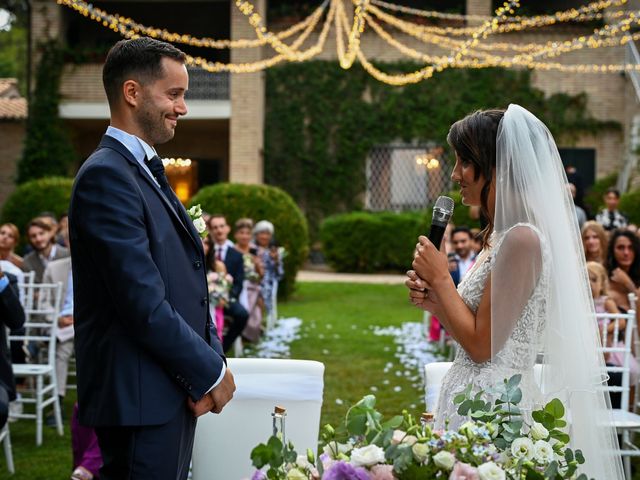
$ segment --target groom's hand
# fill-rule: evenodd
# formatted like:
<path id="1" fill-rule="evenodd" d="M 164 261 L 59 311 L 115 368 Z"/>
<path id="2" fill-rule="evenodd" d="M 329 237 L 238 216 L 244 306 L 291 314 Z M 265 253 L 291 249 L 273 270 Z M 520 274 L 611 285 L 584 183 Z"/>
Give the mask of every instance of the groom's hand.
<path id="1" fill-rule="evenodd" d="M 228 367 L 222 380 L 210 393 L 214 403 L 210 411 L 214 413 L 220 413 L 224 407 L 232 398 L 236 388 L 233 375 Z"/>
<path id="2" fill-rule="evenodd" d="M 214 401 L 210 391 L 209 393 L 205 394 L 201 399 L 195 402 L 190 398 L 188 398 L 188 405 L 195 417 L 198 417 L 212 410 L 214 406 Z"/>

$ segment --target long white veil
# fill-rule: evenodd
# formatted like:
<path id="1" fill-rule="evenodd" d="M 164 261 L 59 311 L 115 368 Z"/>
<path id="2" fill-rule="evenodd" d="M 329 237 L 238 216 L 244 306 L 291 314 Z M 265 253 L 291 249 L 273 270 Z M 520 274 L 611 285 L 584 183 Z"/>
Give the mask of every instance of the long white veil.
<path id="1" fill-rule="evenodd" d="M 582 449 L 586 460 L 580 471 L 597 480 L 620 480 L 624 478 L 621 459 L 615 453 L 618 444 L 615 431 L 611 426 L 610 396 L 600 388 L 607 379 L 603 355 L 598 351 L 600 343 L 581 239 L 573 202 L 566 187 L 566 177 L 554 139 L 544 124 L 526 109 L 512 103 L 505 113 L 498 130 L 496 149 L 496 202 L 493 238 L 505 237 L 491 274 L 492 316 L 492 358 L 498 357 L 508 337 L 518 326 L 516 321 L 535 287 L 543 276 L 549 279 L 548 288 L 540 302 L 546 312 L 530 347 L 537 350 L 538 363 L 542 364 L 541 388 L 544 402 L 558 396 L 567 406 L 571 447 Z M 504 235 L 522 223 L 534 225 L 538 239 L 529 235 Z M 497 261 L 500 257 L 513 259 L 508 262 Z M 503 255 L 510 248 L 512 255 Z M 515 241 L 507 242 L 509 236 Z"/>

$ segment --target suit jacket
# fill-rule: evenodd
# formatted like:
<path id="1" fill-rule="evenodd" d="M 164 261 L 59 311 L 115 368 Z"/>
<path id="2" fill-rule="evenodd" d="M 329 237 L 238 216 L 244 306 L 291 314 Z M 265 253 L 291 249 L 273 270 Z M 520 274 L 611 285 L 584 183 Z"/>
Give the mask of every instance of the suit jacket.
<path id="1" fill-rule="evenodd" d="M 67 257 L 51 261 L 45 269 L 43 276 L 43 283 L 62 283 L 62 301 L 64 301 L 65 295 L 68 287 L 69 273 L 71 269 L 71 257 Z"/>
<path id="2" fill-rule="evenodd" d="M 184 209 L 176 211 L 160 189 L 125 146 L 105 134 L 98 148 L 81 167 L 73 186 L 69 215 L 74 291 L 74 317 L 80 423 L 91 426 L 156 425 L 167 423 L 185 403 L 188 395 L 196 402 L 208 391 L 221 374 L 224 360 L 220 343 L 209 313 L 208 293 L 202 244 L 191 221 L 183 223 Z"/>
<path id="3" fill-rule="evenodd" d="M 224 261 L 228 273 L 233 277 L 233 284 L 230 291 L 230 298 L 233 299 L 238 300 L 243 289 L 244 275 L 244 266 L 243 255 L 233 247 L 228 247 Z"/>
<path id="4" fill-rule="evenodd" d="M 26 272 L 35 271 L 35 276 L 34 281 L 37 283 L 42 283 L 45 266 L 37 252 L 33 250 L 24 257 L 23 270 Z M 51 261 L 63 258 L 69 257 L 70 254 L 68 249 L 57 244 L 55 255 Z"/>
<path id="5" fill-rule="evenodd" d="M 16 399 L 15 382 L 13 374 L 10 354 L 7 342 L 5 327 L 14 330 L 22 327 L 25 321 L 25 314 L 19 300 L 16 276 L 5 273 L 10 283 L 0 294 L 0 387 L 2 387 L 8 392 L 9 400 L 12 401 Z"/>

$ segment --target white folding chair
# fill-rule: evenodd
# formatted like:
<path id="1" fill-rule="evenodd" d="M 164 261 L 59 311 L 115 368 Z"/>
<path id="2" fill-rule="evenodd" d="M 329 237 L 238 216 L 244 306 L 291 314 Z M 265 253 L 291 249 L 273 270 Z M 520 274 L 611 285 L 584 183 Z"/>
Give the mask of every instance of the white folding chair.
<path id="1" fill-rule="evenodd" d="M 606 369 L 607 373 L 621 373 L 621 386 L 611 385 L 606 385 L 602 387 L 607 393 L 620 393 L 620 408 L 612 408 L 613 425 L 620 436 L 621 441 L 619 454 L 623 457 L 626 478 L 631 480 L 631 466 L 630 457 L 640 456 L 640 450 L 631 440 L 631 432 L 640 431 L 640 415 L 630 411 L 630 369 L 631 361 L 635 361 L 632 357 L 633 335 L 634 326 L 636 322 L 636 313 L 634 307 L 626 313 L 610 314 L 597 314 L 596 318 L 602 323 L 601 332 L 602 352 L 605 356 L 612 354 L 621 354 L 623 359 L 622 366 L 615 366 L 607 365 Z M 624 331 L 624 343 L 617 340 Z M 613 327 L 612 332 L 608 332 L 609 326 Z M 626 325 L 623 328 L 620 324 L 624 321 Z M 636 306 L 632 303 L 632 307 Z"/>
<path id="2" fill-rule="evenodd" d="M 194 443 L 192 464 L 193 480 L 208 480 L 212 479 L 237 480 L 251 477 L 254 470 L 251 463 L 250 454 L 254 447 L 267 441 L 272 434 L 272 413 L 276 405 L 286 408 L 286 441 L 291 440 L 299 454 L 304 454 L 309 447 L 316 453 L 318 442 L 320 418 L 323 394 L 323 382 L 324 364 L 314 361 L 278 359 L 229 358 L 228 365 L 233 373 L 237 389 L 232 400 L 219 415 L 209 413 L 198 419 Z"/>
<path id="3" fill-rule="evenodd" d="M 436 409 L 440 393 L 442 381 L 444 377 L 452 366 L 452 362 L 432 362 L 424 366 L 425 380 L 425 403 L 427 412 L 436 413 Z"/>
<path id="4" fill-rule="evenodd" d="M 36 384 L 31 397 L 25 391 L 21 397 L 20 402 L 24 404 L 33 404 L 35 408 L 35 413 L 22 413 L 13 415 L 13 418 L 36 419 L 36 443 L 39 447 L 42 443 L 42 434 L 44 409 L 53 403 L 57 432 L 62 436 L 63 430 L 55 369 L 56 339 L 57 320 L 60 313 L 62 284 L 25 284 L 25 312 L 26 320 L 25 325 L 26 331 L 25 335 L 9 335 L 9 341 L 16 341 L 36 342 L 42 345 L 42 354 L 33 359 L 33 363 L 13 365 L 13 372 L 16 377 L 24 377 L 32 379 Z"/>
<path id="5" fill-rule="evenodd" d="M 278 305 L 278 289 L 279 281 L 274 279 L 273 283 L 271 295 L 271 306 L 270 310 L 266 312 L 267 314 L 267 329 L 269 330 L 273 328 L 278 319 L 278 313 L 277 309 Z"/>
<path id="6" fill-rule="evenodd" d="M 0 442 L 3 442 L 4 449 L 7 466 L 8 471 L 12 474 L 16 473 L 15 472 L 15 468 L 14 466 L 12 449 L 9 428 L 8 422 L 0 431 Z"/>

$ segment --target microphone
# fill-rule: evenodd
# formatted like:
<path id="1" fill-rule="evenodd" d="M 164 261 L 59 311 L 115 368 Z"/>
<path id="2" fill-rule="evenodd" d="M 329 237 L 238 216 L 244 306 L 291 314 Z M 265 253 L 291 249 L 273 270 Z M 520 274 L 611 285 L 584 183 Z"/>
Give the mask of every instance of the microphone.
<path id="1" fill-rule="evenodd" d="M 435 247 L 439 250 L 447 226 L 452 216 L 454 209 L 454 200 L 446 196 L 439 196 L 434 206 L 431 227 L 428 237 Z"/>

